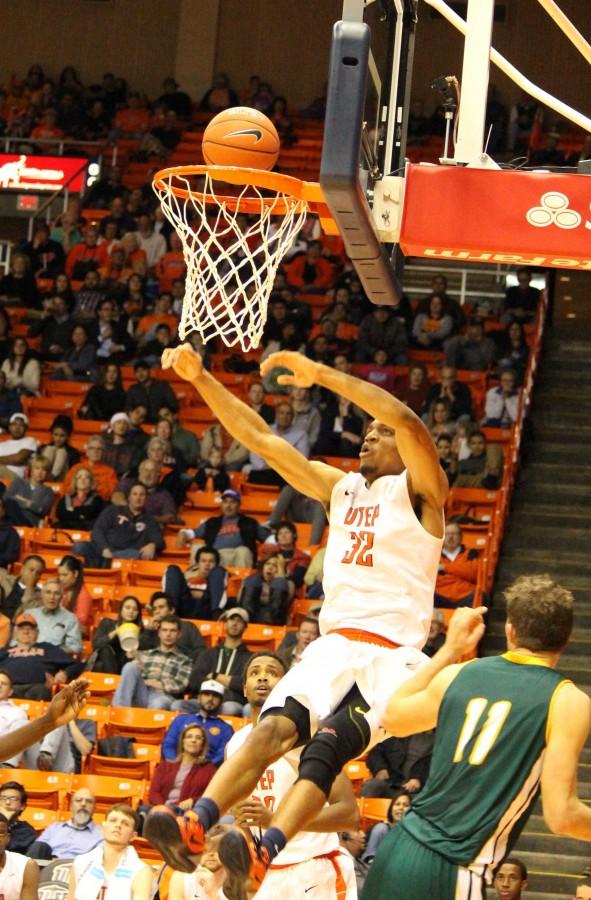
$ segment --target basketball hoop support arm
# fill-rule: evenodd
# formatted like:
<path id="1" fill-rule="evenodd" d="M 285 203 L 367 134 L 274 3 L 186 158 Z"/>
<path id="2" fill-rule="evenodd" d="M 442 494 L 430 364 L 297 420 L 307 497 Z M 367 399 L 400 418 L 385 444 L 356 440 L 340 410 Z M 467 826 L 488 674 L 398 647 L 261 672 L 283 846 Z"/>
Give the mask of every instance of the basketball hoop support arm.
<path id="1" fill-rule="evenodd" d="M 320 184 L 327 204 L 343 238 L 347 254 L 352 260 L 367 296 L 376 304 L 389 305 L 396 303 L 402 292 L 386 251 L 375 232 L 371 211 L 359 179 L 360 157 L 360 136 L 362 127 L 370 40 L 370 30 L 366 24 L 356 21 L 339 21 L 334 24 L 329 73 L 324 138 L 320 174 Z"/>
<path id="2" fill-rule="evenodd" d="M 458 134 L 454 154 L 454 163 L 459 164 L 466 164 L 477 160 L 483 153 L 483 144 L 489 79 L 490 57 L 494 8 L 494 0 L 468 0 L 461 86 L 461 99 L 459 111 Z"/>

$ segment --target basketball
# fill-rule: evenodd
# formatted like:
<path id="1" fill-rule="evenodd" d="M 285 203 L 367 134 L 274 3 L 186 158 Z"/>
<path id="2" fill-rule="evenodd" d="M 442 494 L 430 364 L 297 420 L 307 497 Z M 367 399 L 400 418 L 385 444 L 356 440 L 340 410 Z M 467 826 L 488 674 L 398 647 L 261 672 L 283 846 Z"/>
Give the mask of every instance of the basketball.
<path id="1" fill-rule="evenodd" d="M 203 135 L 202 150 L 205 161 L 208 165 L 229 166 L 270 170 L 275 165 L 280 149 L 280 140 L 276 129 L 272 121 L 262 113 L 254 109 L 246 107 L 235 107 L 220 112 L 210 121 Z"/>

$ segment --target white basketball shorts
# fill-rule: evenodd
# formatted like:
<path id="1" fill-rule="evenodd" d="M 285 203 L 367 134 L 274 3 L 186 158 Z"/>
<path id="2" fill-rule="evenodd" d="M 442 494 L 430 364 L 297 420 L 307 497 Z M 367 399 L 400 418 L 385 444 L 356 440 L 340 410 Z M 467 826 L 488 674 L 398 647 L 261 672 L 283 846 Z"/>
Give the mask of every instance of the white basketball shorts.
<path id="1" fill-rule="evenodd" d="M 297 898 L 305 898 L 305 900 L 357 900 L 358 896 L 353 861 L 340 853 L 334 861 L 326 858 L 313 859 L 282 868 L 275 869 L 269 868 L 262 885 L 255 896 L 257 900 L 290 900 Z M 335 864 L 339 871 L 339 876 Z"/>

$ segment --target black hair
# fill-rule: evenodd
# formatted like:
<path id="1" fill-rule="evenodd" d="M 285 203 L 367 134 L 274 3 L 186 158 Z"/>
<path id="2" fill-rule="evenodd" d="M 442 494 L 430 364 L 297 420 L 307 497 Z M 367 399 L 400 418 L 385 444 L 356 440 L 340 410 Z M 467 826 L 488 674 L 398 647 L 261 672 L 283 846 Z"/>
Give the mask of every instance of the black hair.
<path id="1" fill-rule="evenodd" d="M 7 790 L 13 790 L 18 792 L 20 796 L 21 804 L 25 808 L 27 804 L 28 797 L 27 793 L 23 785 L 16 781 L 8 781 L 0 786 L 0 794 Z"/>
<path id="2" fill-rule="evenodd" d="M 527 868 L 521 859 L 513 856 L 510 856 L 503 859 L 496 871 L 495 876 L 499 871 L 501 867 L 505 864 L 513 865 L 517 867 L 520 872 L 520 876 L 522 880 L 527 880 L 528 874 Z M 591 878 L 588 883 L 591 885 Z"/>
<path id="3" fill-rule="evenodd" d="M 175 606 L 171 595 L 163 591 L 155 591 L 150 597 L 150 605 L 152 605 L 156 600 L 164 598 L 167 602 L 168 605 L 171 610 L 175 611 Z"/>
<path id="4" fill-rule="evenodd" d="M 393 825 L 393 820 L 392 813 L 394 804 L 399 798 L 403 796 L 407 797 L 412 805 L 412 796 L 409 791 L 402 789 L 397 791 L 391 801 L 388 807 L 387 816 L 387 820 Z"/>
<path id="5" fill-rule="evenodd" d="M 288 520 L 281 520 L 275 528 L 276 536 L 280 529 L 285 528 L 289 530 L 294 538 L 294 542 L 297 541 L 298 534 L 296 526 L 292 522 Z"/>
<path id="6" fill-rule="evenodd" d="M 131 624 L 135 624 L 139 627 L 141 632 L 143 630 L 142 611 L 142 606 L 138 598 L 131 594 L 129 594 L 124 596 L 121 600 L 117 617 L 117 625 L 122 624 L 121 611 L 124 602 L 131 598 L 136 604 L 136 617 Z"/>
<path id="7" fill-rule="evenodd" d="M 205 553 L 213 554 L 215 558 L 215 565 L 219 567 L 220 561 L 220 556 L 218 550 L 208 545 L 200 546 L 195 555 L 194 564 L 197 564 L 201 556 Z"/>
<path id="8" fill-rule="evenodd" d="M 63 429 L 67 433 L 68 437 L 70 437 L 74 429 L 73 423 L 71 417 L 67 415 L 63 414 L 59 414 L 55 416 L 55 417 L 50 427 L 50 432 L 53 432 L 54 429 L 59 428 Z"/>
<path id="9" fill-rule="evenodd" d="M 289 670 L 285 660 L 281 655 L 274 651 L 268 650 L 260 650 L 252 653 L 249 657 L 243 671 L 243 684 L 246 684 L 247 674 L 252 662 L 258 658 L 263 657 L 272 658 L 280 664 L 285 674 Z"/>

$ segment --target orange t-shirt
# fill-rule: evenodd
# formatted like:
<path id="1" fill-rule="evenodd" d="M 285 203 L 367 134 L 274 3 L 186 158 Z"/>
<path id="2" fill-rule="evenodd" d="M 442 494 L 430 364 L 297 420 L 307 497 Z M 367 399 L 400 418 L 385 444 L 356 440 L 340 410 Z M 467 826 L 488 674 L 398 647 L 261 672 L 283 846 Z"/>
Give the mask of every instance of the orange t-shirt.
<path id="1" fill-rule="evenodd" d="M 124 133 L 134 133 L 143 132 L 148 129 L 150 122 L 150 114 L 146 109 L 140 108 L 130 109 L 123 109 L 118 112 L 115 117 L 115 125 Z"/>
<path id="2" fill-rule="evenodd" d="M 475 590 L 478 574 L 478 552 L 463 548 L 453 561 L 442 555 L 441 564 L 446 572 L 437 575 L 435 592 L 452 601 L 459 601 Z"/>
<path id="3" fill-rule="evenodd" d="M 114 469 L 106 464 L 102 463 L 91 464 L 85 457 L 81 462 L 72 467 L 66 474 L 64 482 L 64 493 L 71 493 L 73 489 L 73 480 L 78 470 L 83 468 L 87 468 L 94 474 L 97 485 L 97 491 L 104 501 L 109 501 L 112 495 L 118 482 L 117 476 Z"/>
<path id="4" fill-rule="evenodd" d="M 186 264 L 182 252 L 178 251 L 170 251 L 163 254 L 156 266 L 156 276 L 160 284 L 161 290 L 170 290 L 174 281 L 179 279 L 184 280 L 186 272 Z"/>
<path id="5" fill-rule="evenodd" d="M 137 333 L 141 335 L 147 334 L 154 326 L 161 324 L 165 324 L 169 326 L 172 335 L 176 334 L 178 328 L 179 322 L 178 318 L 172 314 L 162 314 L 152 313 L 141 317 L 137 326 Z"/>

